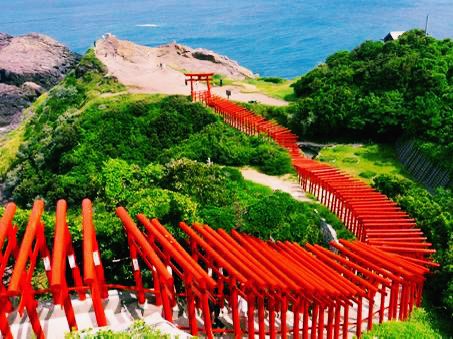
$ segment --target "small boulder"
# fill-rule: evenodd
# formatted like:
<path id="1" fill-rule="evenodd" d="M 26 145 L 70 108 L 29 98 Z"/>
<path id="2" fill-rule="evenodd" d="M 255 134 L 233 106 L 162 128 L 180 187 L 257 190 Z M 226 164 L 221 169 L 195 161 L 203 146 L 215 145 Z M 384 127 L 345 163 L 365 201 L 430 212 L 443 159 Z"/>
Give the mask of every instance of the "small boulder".
<path id="1" fill-rule="evenodd" d="M 39 96 L 45 92 L 45 89 L 41 86 L 33 82 L 29 81 L 23 83 L 21 87 L 22 91 L 23 89 L 24 94 L 33 99 L 34 98 Z"/>

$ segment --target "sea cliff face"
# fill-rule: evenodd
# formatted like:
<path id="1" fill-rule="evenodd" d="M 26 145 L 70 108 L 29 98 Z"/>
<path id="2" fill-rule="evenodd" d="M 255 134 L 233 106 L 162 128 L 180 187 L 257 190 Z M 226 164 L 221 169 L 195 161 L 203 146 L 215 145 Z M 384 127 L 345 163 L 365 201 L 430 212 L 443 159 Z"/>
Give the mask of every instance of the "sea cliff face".
<path id="1" fill-rule="evenodd" d="M 53 86 L 74 66 L 78 59 L 78 55 L 72 52 L 66 47 L 50 37 L 40 34 L 33 33 L 21 36 L 14 37 L 4 33 L 0 33 L 0 129 L 4 129 L 9 127 L 20 121 L 21 110 L 32 102 L 34 98 Z"/>

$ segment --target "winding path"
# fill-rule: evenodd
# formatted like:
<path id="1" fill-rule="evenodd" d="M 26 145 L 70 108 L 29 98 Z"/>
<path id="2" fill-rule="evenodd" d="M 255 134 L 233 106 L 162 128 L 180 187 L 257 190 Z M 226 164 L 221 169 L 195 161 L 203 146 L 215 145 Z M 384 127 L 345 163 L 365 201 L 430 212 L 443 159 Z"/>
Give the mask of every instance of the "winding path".
<path id="1" fill-rule="evenodd" d="M 274 190 L 279 190 L 286 193 L 290 194 L 295 200 L 309 202 L 313 201 L 312 199 L 308 198 L 298 183 L 285 176 L 283 177 L 273 176 L 262 173 L 252 168 L 246 168 L 248 167 L 240 169 L 241 173 L 245 179 L 259 184 L 264 185 Z"/>

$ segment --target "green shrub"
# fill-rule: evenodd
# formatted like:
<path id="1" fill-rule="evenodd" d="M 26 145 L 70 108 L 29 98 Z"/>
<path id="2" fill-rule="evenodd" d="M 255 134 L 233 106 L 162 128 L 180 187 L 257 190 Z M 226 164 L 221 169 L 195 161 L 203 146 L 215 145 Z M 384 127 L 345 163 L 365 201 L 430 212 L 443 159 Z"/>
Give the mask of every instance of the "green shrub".
<path id="1" fill-rule="evenodd" d="M 366 41 L 352 51 L 340 51 L 328 57 L 325 62 L 303 76 L 292 85 L 299 101 L 285 109 L 287 116 L 279 121 L 292 129 L 305 139 L 363 141 L 372 140 L 392 142 L 403 134 L 419 140 L 420 147 L 424 153 L 447 168 L 453 170 L 451 159 L 453 152 L 453 83 L 452 78 L 453 43 L 451 39 L 438 40 L 427 35 L 422 30 L 411 30 L 402 35 L 399 39 L 385 43 L 380 41 Z"/>
<path id="2" fill-rule="evenodd" d="M 199 132 L 191 135 L 184 143 L 175 146 L 168 149 L 161 154 L 159 158 L 161 162 L 167 162 L 173 159 L 178 159 L 183 157 L 202 162 L 206 162 L 208 159 L 212 162 L 224 165 L 235 166 L 242 166 L 253 164 L 266 174 L 284 174 L 292 171 L 290 158 L 287 152 L 273 142 L 262 136 L 252 137 L 246 135 L 219 121 L 207 126 Z"/>
<path id="3" fill-rule="evenodd" d="M 217 207 L 215 206 L 207 206 L 199 211 L 199 216 L 202 221 L 206 224 L 210 225 L 215 228 L 221 228 L 225 230 L 229 231 L 239 225 L 237 220 L 238 216 L 234 206 Z"/>
<path id="4" fill-rule="evenodd" d="M 83 330 L 76 332 L 72 332 L 65 335 L 65 339 L 79 339 L 83 338 L 88 339 L 142 339 L 159 339 L 163 338 L 166 339 L 170 339 L 170 336 L 163 334 L 158 330 L 148 325 L 144 321 L 140 320 L 134 322 L 128 329 L 124 331 L 102 330 Z"/>
<path id="5" fill-rule="evenodd" d="M 428 313 L 423 308 L 415 308 L 413 312 L 408 320 L 403 322 L 397 321 L 391 321 L 376 325 L 374 327 L 371 331 L 364 333 L 362 337 L 366 339 L 381 338 L 396 339 L 405 338 L 409 339 L 416 338 L 421 338 L 425 339 L 432 338 L 443 338 L 434 327 L 433 329 L 432 321 Z"/>
<path id="6" fill-rule="evenodd" d="M 166 165 L 166 174 L 163 179 L 162 186 L 173 191 L 192 196 L 197 201 L 203 204 L 220 205 L 231 203 L 231 197 L 225 186 L 226 174 L 219 165 L 210 165 L 197 162 L 182 158 L 184 159 L 174 160 Z"/>
<path id="7" fill-rule="evenodd" d="M 322 237 L 320 230 L 320 219 L 318 214 L 314 212 L 313 208 L 309 205 L 298 202 L 290 197 L 287 193 L 277 191 L 272 194 L 258 201 L 249 207 L 244 217 L 244 225 L 240 226 L 239 230 L 256 236 L 260 238 L 267 239 L 296 241 L 302 243 L 310 242 L 311 243 L 316 243 L 321 241 Z"/>
<path id="8" fill-rule="evenodd" d="M 292 169 L 289 156 L 287 152 L 272 145 L 268 144 L 262 144 L 257 147 L 251 160 L 251 163 L 258 166 L 264 173 L 271 175 L 275 175 L 284 174 L 292 171 Z"/>
<path id="9" fill-rule="evenodd" d="M 285 82 L 286 80 L 282 78 L 276 77 L 262 77 L 258 79 L 260 80 L 271 83 L 278 84 Z"/>
<path id="10" fill-rule="evenodd" d="M 359 176 L 367 179 L 370 179 L 376 176 L 377 174 L 376 172 L 372 171 L 364 171 L 360 173 L 359 172 Z"/>
<path id="11" fill-rule="evenodd" d="M 421 228 L 428 240 L 436 250 L 433 258 L 440 264 L 440 268 L 434 270 L 433 274 L 429 276 L 426 285 L 426 292 L 430 301 L 436 305 L 445 307 L 449 316 L 453 316 L 453 286 L 451 278 L 453 274 L 453 191 L 445 189 L 439 189 L 432 195 L 426 190 L 407 180 L 404 180 L 389 176 L 379 176 L 374 179 L 374 187 L 390 197 L 398 203 L 411 217 L 415 218 L 417 222 L 417 226 Z"/>

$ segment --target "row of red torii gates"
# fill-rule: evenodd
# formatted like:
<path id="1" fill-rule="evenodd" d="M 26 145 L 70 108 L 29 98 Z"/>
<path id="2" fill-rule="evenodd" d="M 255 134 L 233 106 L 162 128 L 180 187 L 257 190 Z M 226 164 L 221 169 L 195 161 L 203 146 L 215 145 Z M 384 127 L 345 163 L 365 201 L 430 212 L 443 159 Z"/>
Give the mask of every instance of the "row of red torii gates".
<path id="1" fill-rule="evenodd" d="M 363 330 L 372 328 L 373 323 L 393 319 L 405 320 L 415 305 L 420 305 L 425 276 L 433 264 L 429 258 L 433 251 L 415 222 L 386 197 L 359 181 L 330 166 L 304 158 L 299 152 L 296 136 L 288 130 L 251 113 L 235 103 L 210 95 L 209 88 L 203 92 L 192 92 L 193 99 L 202 101 L 223 117 L 228 124 L 248 134 L 266 134 L 290 152 L 302 186 L 332 210 L 357 237 L 357 241 L 344 241 L 331 244 L 335 251 L 330 251 L 318 245 L 301 245 L 292 242 L 266 241 L 234 231 L 230 233 L 197 223 L 190 226 L 182 222 L 178 225 L 187 237 L 186 243 L 179 243 L 159 221 L 140 214 L 136 216 L 138 225 L 122 206 L 115 211 L 122 222 L 129 248 L 135 286 L 110 285 L 105 279 L 100 250 L 97 242 L 91 202 L 87 199 L 82 202 L 82 258 L 77 258 L 68 226 L 66 201 L 57 202 L 53 246 L 50 250 L 45 237 L 43 219 L 44 203 L 40 199 L 34 203 L 22 240 L 17 239 L 17 226 L 13 223 L 16 207 L 13 203 L 8 204 L 0 220 L 0 277 L 0 329 L 4 338 L 12 338 L 8 317 L 12 311 L 26 312 L 37 338 L 44 338 L 36 295 L 50 292 L 54 303 L 64 309 L 69 329 L 77 330 L 77 318 L 72 303 L 75 297 L 81 300 L 90 295 L 98 327 L 109 325 L 103 307 L 109 289 L 121 289 L 135 292 L 139 303 L 144 304 L 147 295 L 153 295 L 153 303 L 162 306 L 162 314 L 170 322 L 174 321 L 172 309 L 178 296 L 186 300 L 189 327 L 184 329 L 195 335 L 203 335 L 211 339 L 216 332 L 230 334 L 236 338 L 245 336 L 311 338 L 347 338 L 352 332 L 360 337 Z M 224 329 L 213 329 L 212 306 L 225 307 L 231 312 L 232 324 Z M 39 259 L 43 261 L 49 284 L 49 289 L 37 290 L 32 287 L 32 278 Z M 143 281 L 143 269 L 152 272 L 152 281 Z M 240 313 L 240 299 L 247 301 L 247 313 Z M 7 269 L 12 264 L 12 275 L 8 282 L 4 279 Z M 202 310 L 203 326 L 199 326 L 196 309 Z M 182 282 L 183 290 L 175 290 L 176 281 Z"/>

